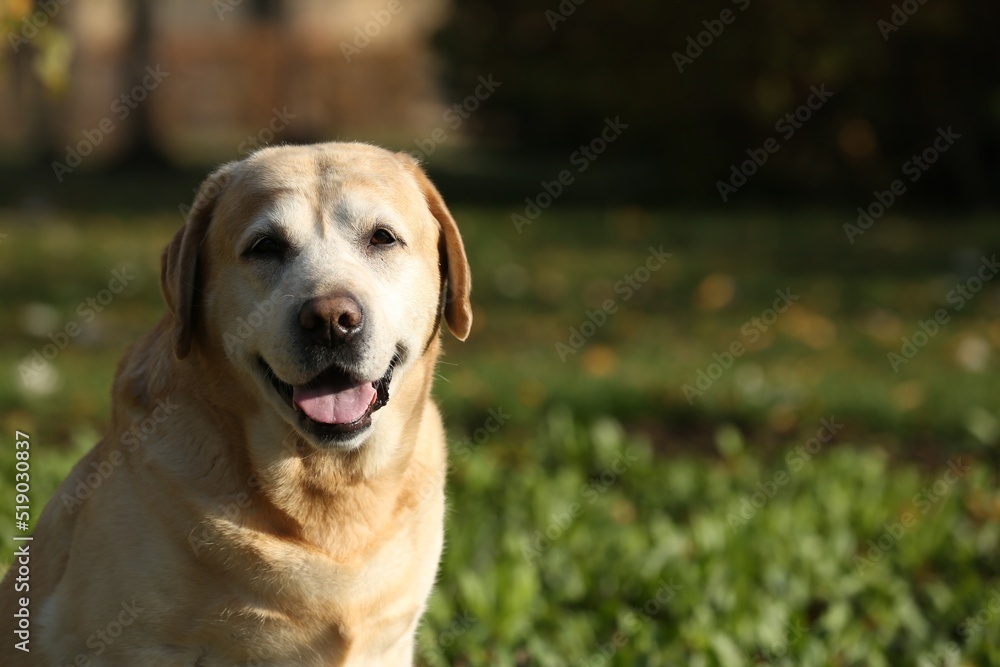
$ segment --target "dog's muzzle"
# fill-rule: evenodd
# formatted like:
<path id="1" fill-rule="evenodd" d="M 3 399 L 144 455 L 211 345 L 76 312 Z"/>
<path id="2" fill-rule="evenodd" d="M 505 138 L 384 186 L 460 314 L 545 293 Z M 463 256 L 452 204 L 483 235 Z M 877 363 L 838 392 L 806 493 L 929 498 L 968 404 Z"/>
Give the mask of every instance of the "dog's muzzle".
<path id="1" fill-rule="evenodd" d="M 297 414 L 301 428 L 322 437 L 333 437 L 353 434 L 371 426 L 371 415 L 389 402 L 389 389 L 394 367 L 398 361 L 398 357 L 394 357 L 384 375 L 376 380 L 362 379 L 334 364 L 304 384 L 294 385 L 282 381 L 262 358 L 258 360 L 262 370 L 279 396 Z"/>

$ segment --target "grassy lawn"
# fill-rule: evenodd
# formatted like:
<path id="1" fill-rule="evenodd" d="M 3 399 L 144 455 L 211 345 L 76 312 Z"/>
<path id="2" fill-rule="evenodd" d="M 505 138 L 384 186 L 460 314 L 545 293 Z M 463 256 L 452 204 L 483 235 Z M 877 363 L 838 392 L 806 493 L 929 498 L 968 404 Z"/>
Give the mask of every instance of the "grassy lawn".
<path id="1" fill-rule="evenodd" d="M 633 208 L 548 211 L 518 233 L 510 221 L 511 209 L 456 209 L 474 272 L 475 325 L 469 343 L 449 339 L 436 390 L 449 424 L 452 453 L 448 544 L 438 588 L 421 631 L 422 661 L 428 665 L 1000 665 L 1000 493 L 997 488 L 1000 432 L 1000 281 L 968 282 L 1000 245 L 1000 228 L 990 219 L 929 220 L 886 216 L 851 244 L 841 226 L 853 217 L 817 211 L 723 215 Z M 12 549 L 13 431 L 19 428 L 32 436 L 35 507 L 40 508 L 61 479 L 107 424 L 110 382 L 121 352 L 163 313 L 158 284 L 159 252 L 181 222 L 178 214 L 29 219 L 6 216 L 0 250 L 5 326 L 0 336 L 0 417 L 10 445 L 0 457 L 0 562 L 8 563 Z M 17 366 L 55 339 L 66 344 L 41 372 L 22 382 Z M 135 278 L 99 312 L 88 304 L 123 267 Z M 491 413 L 506 415 L 496 433 L 484 428 Z"/>

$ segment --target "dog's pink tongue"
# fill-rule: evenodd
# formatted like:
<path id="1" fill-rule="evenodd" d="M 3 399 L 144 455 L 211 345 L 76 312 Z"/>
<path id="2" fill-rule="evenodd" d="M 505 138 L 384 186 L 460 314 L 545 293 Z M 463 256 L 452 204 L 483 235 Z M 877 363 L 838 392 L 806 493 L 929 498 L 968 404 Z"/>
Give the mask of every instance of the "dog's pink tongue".
<path id="1" fill-rule="evenodd" d="M 338 391 L 321 385 L 312 387 L 299 385 L 293 388 L 293 402 L 309 417 L 315 421 L 328 424 L 349 424 L 362 418 L 376 396 L 376 390 L 370 382 Z"/>

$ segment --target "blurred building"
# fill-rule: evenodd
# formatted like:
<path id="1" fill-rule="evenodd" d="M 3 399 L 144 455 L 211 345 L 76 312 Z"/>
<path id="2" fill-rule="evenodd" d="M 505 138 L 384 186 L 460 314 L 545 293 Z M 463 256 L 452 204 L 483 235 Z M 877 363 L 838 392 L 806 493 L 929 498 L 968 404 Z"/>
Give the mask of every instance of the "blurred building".
<path id="1" fill-rule="evenodd" d="M 446 0 L 175 0 L 168 2 L 113 0 L 52 1 L 46 10 L 30 3 L 6 40 L 19 47 L 0 81 L 0 153 L 25 158 L 42 153 L 64 156 L 74 151 L 95 155 L 85 161 L 93 167 L 140 147 L 182 164 L 230 159 L 269 142 L 365 138 L 401 146 L 440 122 L 442 108 L 430 38 L 446 19 Z M 67 54 L 67 78 L 62 91 L 41 83 L 39 53 L 51 48 L 54 30 L 63 37 Z"/>

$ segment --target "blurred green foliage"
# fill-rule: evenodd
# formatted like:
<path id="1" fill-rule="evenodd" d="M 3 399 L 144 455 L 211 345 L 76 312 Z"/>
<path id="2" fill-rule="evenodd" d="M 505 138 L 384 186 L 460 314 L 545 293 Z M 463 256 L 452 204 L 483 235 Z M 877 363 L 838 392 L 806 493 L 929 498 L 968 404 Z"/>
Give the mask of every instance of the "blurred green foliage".
<path id="1" fill-rule="evenodd" d="M 1000 500 L 992 473 L 978 465 L 946 484 L 943 470 L 921 472 L 909 465 L 891 466 L 884 451 L 839 444 L 796 467 L 762 461 L 743 448 L 716 462 L 687 458 L 666 460 L 656 456 L 648 441 L 627 437 L 615 420 L 575 418 L 569 411 L 552 411 L 531 438 L 512 441 L 502 434 L 484 443 L 467 460 L 455 455 L 450 487 L 449 538 L 440 582 L 421 633 L 423 658 L 428 665 L 695 665 L 730 667 L 751 664 L 796 666 L 994 664 L 1000 659 L 1000 578 L 995 555 L 1000 544 Z M 780 470 L 786 470 L 789 481 L 764 489 Z"/>
<path id="2" fill-rule="evenodd" d="M 73 53 L 73 40 L 54 18 L 63 3 L 47 3 L 44 8 L 30 0 L 5 0 L 0 6 L 0 31 L 7 43 L 0 53 L 0 76 L 9 77 L 17 75 L 19 63 L 27 63 L 29 71 L 52 93 L 63 93 L 69 84 L 71 61 Z"/>

